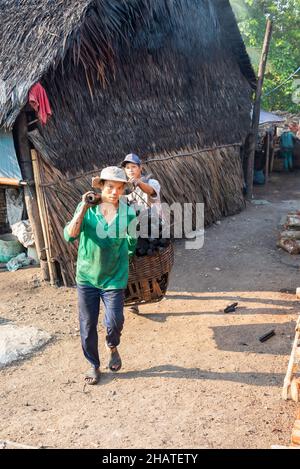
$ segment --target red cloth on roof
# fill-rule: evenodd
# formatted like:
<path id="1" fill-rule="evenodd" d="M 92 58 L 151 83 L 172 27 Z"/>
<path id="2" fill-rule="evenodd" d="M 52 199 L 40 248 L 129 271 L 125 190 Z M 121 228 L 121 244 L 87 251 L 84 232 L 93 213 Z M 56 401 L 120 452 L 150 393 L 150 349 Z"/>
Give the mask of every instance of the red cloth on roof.
<path id="1" fill-rule="evenodd" d="M 38 117 L 41 123 L 45 125 L 49 116 L 53 115 L 52 114 L 48 98 L 45 90 L 40 83 L 36 83 L 29 91 L 29 102 L 33 109 L 38 113 Z"/>

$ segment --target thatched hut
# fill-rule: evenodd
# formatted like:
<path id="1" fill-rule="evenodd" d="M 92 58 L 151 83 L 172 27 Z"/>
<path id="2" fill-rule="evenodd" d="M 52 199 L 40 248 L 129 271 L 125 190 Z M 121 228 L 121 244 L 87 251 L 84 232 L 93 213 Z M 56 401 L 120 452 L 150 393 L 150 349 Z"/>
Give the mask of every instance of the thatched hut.
<path id="1" fill-rule="evenodd" d="M 239 211 L 245 206 L 242 192 L 243 180 L 240 158 L 240 150 L 250 126 L 251 94 L 256 81 L 253 71 L 228 0 L 42 0 L 29 2 L 25 0 L 2 0 L 0 4 L 0 126 L 13 128 L 17 140 L 23 143 L 23 157 L 26 132 L 39 157 L 38 176 L 35 180 L 40 198 L 40 213 L 48 219 L 43 231 L 51 261 L 59 264 L 65 285 L 74 282 L 74 248 L 65 245 L 62 236 L 62 227 L 71 215 L 83 192 L 90 187 L 90 179 L 105 165 L 118 164 L 125 154 L 133 151 L 145 158 L 148 169 L 162 182 L 162 198 L 168 202 L 205 202 L 206 223 L 210 223 L 219 218 Z M 29 89 L 37 81 L 41 82 L 48 95 L 53 115 L 45 127 L 25 124 L 32 120 L 27 103 Z"/>

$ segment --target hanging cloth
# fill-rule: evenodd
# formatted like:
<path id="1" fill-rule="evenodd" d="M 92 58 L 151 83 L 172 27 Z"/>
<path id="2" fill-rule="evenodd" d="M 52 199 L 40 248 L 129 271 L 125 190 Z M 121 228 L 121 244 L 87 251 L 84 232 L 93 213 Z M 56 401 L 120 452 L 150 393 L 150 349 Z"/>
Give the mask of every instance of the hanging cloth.
<path id="1" fill-rule="evenodd" d="M 36 83 L 29 91 L 29 103 L 33 109 L 37 112 L 40 122 L 44 125 L 46 124 L 48 117 L 52 115 L 52 114 L 48 98 L 45 90 L 40 83 Z"/>

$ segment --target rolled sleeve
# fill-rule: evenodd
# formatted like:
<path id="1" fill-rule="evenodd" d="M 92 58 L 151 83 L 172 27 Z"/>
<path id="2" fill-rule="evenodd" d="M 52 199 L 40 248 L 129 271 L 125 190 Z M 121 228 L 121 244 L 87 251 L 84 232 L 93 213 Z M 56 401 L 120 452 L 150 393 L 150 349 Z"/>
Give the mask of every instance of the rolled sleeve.
<path id="1" fill-rule="evenodd" d="M 160 193 L 161 187 L 158 181 L 154 179 L 150 179 L 147 183 L 153 188 L 156 194 L 157 195 L 152 195 L 150 196 L 150 200 L 154 202 L 158 201 L 160 198 Z"/>
<path id="2" fill-rule="evenodd" d="M 70 236 L 68 232 L 68 227 L 70 223 L 69 223 L 65 226 L 64 231 L 64 237 L 65 241 L 69 243 L 74 243 L 78 238 L 79 240 L 80 234 L 79 235 L 79 236 L 75 238 Z"/>

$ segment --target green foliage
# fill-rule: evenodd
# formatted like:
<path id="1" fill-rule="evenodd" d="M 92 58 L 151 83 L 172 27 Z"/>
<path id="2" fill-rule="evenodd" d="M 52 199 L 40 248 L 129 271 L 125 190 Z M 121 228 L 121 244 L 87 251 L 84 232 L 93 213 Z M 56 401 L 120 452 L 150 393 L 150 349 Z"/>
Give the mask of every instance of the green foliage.
<path id="1" fill-rule="evenodd" d="M 254 67 L 257 72 L 265 33 L 266 23 L 266 19 L 269 18 L 273 20 L 273 32 L 268 64 L 265 77 L 264 86 L 264 93 L 262 105 L 266 110 L 275 110 L 279 109 L 294 112 L 300 112 L 300 103 L 295 100 L 296 89 L 300 87 L 300 81 L 295 81 L 300 78 L 300 73 L 277 90 L 268 96 L 266 94 L 287 79 L 300 65 L 300 0 L 230 0 L 237 17 L 238 23 Z"/>

